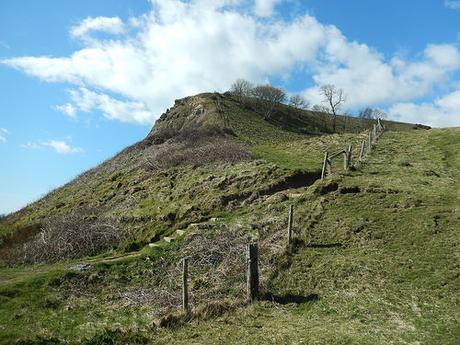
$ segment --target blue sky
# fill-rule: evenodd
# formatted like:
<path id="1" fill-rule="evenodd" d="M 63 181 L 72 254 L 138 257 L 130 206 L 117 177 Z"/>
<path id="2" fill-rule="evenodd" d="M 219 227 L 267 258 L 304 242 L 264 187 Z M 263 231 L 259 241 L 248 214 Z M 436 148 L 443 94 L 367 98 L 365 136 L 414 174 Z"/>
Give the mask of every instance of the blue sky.
<path id="1" fill-rule="evenodd" d="M 0 213 L 11 212 L 34 200 L 145 136 L 159 115 L 178 98 L 204 91 L 226 91 L 236 78 L 245 78 L 256 83 L 268 81 L 303 95 L 314 105 L 322 102 L 317 89 L 323 84 L 332 83 L 344 89 L 348 97 L 344 110 L 353 113 L 366 106 L 383 108 L 392 119 L 441 126 L 460 126 L 460 1 L 428 0 L 352 0 L 258 0 L 254 1 L 220 0 L 167 1 L 155 0 L 67 0 L 1 0 L 0 9 Z"/>

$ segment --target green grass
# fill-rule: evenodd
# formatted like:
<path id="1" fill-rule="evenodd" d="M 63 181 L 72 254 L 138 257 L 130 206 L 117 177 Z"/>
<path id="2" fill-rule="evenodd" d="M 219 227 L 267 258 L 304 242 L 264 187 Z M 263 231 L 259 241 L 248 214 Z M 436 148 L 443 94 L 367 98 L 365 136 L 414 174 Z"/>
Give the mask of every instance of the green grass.
<path id="1" fill-rule="evenodd" d="M 224 344 L 238 343 L 243 344 L 265 343 L 270 344 L 310 343 L 321 344 L 381 344 L 394 343 L 455 344 L 460 341 L 460 325 L 459 299 L 460 283 L 458 272 L 459 217 L 458 212 L 459 190 L 460 146 L 458 130 L 438 130 L 422 133 L 386 133 L 364 167 L 342 180 L 343 186 L 359 186 L 361 194 L 329 194 L 323 200 L 324 210 L 318 223 L 306 232 L 308 221 L 298 223 L 298 233 L 308 245 L 299 248 L 290 260 L 291 265 L 272 280 L 267 288 L 271 294 L 288 297 L 293 303 L 281 305 L 264 302 L 213 322 L 197 322 L 178 331 L 161 332 L 165 343 L 172 338 L 177 343 L 187 343 L 192 336 L 195 343 L 211 343 L 215 341 Z M 411 167 L 403 166 L 393 159 L 393 151 L 411 162 Z M 305 205 L 296 205 L 299 214 L 303 214 Z M 441 176 L 432 175 L 431 171 Z"/>
<path id="2" fill-rule="evenodd" d="M 347 176 L 337 179 L 341 187 L 358 187 L 361 192 L 343 194 L 336 192 L 318 196 L 317 189 L 329 181 L 316 184 L 294 199 L 282 202 L 249 204 L 250 212 L 222 213 L 221 223 L 239 225 L 263 239 L 262 230 L 267 222 L 274 224 L 275 232 L 284 232 L 285 208 L 290 201 L 295 204 L 295 233 L 302 241 L 289 256 L 274 256 L 276 271 L 263 279 L 264 292 L 274 297 L 210 320 L 197 319 L 186 325 L 171 329 L 153 327 L 157 300 L 146 301 L 142 304 L 123 307 L 118 292 L 131 289 L 145 290 L 162 283 L 162 272 L 152 272 L 148 269 L 165 260 L 180 262 L 182 241 L 157 249 L 145 250 L 141 256 L 97 264 L 91 273 L 69 273 L 62 264 L 39 266 L 35 272 L 30 267 L 0 269 L 0 275 L 6 282 L 0 285 L 0 343 L 9 344 L 18 339 L 57 339 L 71 343 L 82 341 L 105 344 L 114 338 L 114 343 L 203 344 L 253 344 L 257 343 L 278 344 L 382 344 L 393 343 L 456 344 L 460 340 L 458 293 L 460 287 L 458 274 L 459 182 L 459 130 L 453 129 L 403 133 L 389 132 L 384 135 L 364 165 Z M 221 291 L 237 297 L 243 294 L 244 276 L 236 275 L 222 286 Z M 195 280 L 193 296 L 202 296 Z M 195 279 L 206 276 L 207 272 L 195 272 Z M 19 280 L 5 280 L 15 274 L 21 275 Z M 209 234 L 210 238 L 221 236 L 213 230 Z M 179 294 L 178 286 L 170 286 L 173 292 Z M 263 273 L 266 263 L 262 257 Z"/>
<path id="3" fill-rule="evenodd" d="M 325 151 L 336 152 L 352 142 L 356 158 L 359 142 L 366 136 L 355 132 L 367 124 L 353 119 L 339 119 L 338 128 L 345 133 L 320 135 L 321 126 L 327 126 L 322 114 L 295 112 L 284 106 L 270 121 L 226 99 L 225 108 L 237 140 L 245 144 L 254 156 L 254 160 L 235 164 L 215 164 L 198 167 L 179 167 L 155 174 L 142 168 L 143 150 L 129 150 L 23 210 L 1 225 L 0 234 L 12 233 L 52 215 L 64 215 L 82 206 L 95 208 L 99 217 L 116 217 L 132 235 L 120 248 L 92 257 L 52 264 L 11 267 L 0 265 L 0 344 L 80 343 L 93 344 L 170 344 L 266 344 L 386 344 L 390 343 L 455 344 L 460 341 L 459 267 L 460 141 L 460 129 L 410 130 L 411 125 L 392 123 L 388 125 L 398 130 L 385 133 L 365 163 L 345 176 L 335 175 L 308 188 L 290 188 L 275 193 L 269 189 L 298 170 L 318 172 Z M 242 301 L 245 293 L 244 245 L 253 240 L 259 241 L 261 280 L 265 300 L 213 317 L 199 317 L 175 328 L 157 328 L 153 321 L 180 308 L 180 259 L 191 255 L 191 303 L 197 308 L 227 300 Z M 286 213 L 289 204 L 294 204 L 297 245 L 291 250 L 285 251 Z M 179 228 L 186 233 L 171 244 L 160 240 L 162 236 L 173 234 Z M 92 263 L 90 272 L 73 272 L 69 268 L 78 263 Z M 338 182 L 338 191 L 325 192 L 325 186 Z M 149 241 L 160 239 L 156 248 L 144 247 Z M 341 161 L 340 157 L 334 163 L 334 171 L 341 171 Z M 123 251 L 140 249 L 127 255 Z"/>

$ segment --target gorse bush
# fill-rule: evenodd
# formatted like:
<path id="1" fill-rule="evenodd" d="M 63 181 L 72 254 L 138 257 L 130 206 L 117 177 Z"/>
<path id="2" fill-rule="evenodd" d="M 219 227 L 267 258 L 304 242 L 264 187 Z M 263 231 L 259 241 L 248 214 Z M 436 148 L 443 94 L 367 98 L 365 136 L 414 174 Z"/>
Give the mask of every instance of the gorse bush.
<path id="1" fill-rule="evenodd" d="M 72 214 L 48 219 L 42 224 L 39 232 L 38 232 L 27 241 L 10 246 L 2 249 L 2 256 L 7 262 L 17 264 L 26 264 L 48 262 L 57 262 L 66 259 L 78 258 L 95 254 L 108 249 L 116 245 L 125 238 L 125 232 L 118 227 L 114 225 L 113 221 L 107 220 L 101 220 L 84 212 L 77 212 Z"/>
<path id="2" fill-rule="evenodd" d="M 216 162 L 226 162 L 233 163 L 249 159 L 251 154 L 241 145 L 227 138 L 222 130 L 215 128 L 190 128 L 177 131 L 174 135 L 172 130 L 168 130 L 161 133 L 161 137 L 170 136 L 170 138 L 161 145 L 153 146 L 151 151 L 147 156 L 147 166 L 151 169 L 156 170 L 165 169 L 176 166 L 187 165 L 199 166 Z"/>

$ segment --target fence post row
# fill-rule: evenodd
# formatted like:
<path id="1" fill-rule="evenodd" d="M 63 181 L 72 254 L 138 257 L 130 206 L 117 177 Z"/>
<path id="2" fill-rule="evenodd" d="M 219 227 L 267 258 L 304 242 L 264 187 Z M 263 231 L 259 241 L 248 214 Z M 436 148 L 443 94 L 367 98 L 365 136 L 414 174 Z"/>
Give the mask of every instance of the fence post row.
<path id="1" fill-rule="evenodd" d="M 247 299 L 251 302 L 257 299 L 259 292 L 258 258 L 258 247 L 256 243 L 247 244 L 247 250 L 246 254 L 247 258 Z M 182 306 L 185 313 L 190 313 L 188 283 L 188 262 L 189 258 L 185 257 L 182 261 Z M 373 129 L 369 130 L 368 145 L 369 152 L 371 152 L 373 140 L 376 140 L 384 129 L 384 127 L 381 122 L 379 117 L 376 124 L 373 125 Z M 324 157 L 321 175 L 322 181 L 328 175 L 332 173 L 331 160 L 328 152 L 326 150 Z M 344 172 L 347 173 L 351 164 L 352 154 L 352 145 L 350 144 L 347 149 L 342 152 L 344 156 Z M 292 230 L 293 222 L 293 205 L 289 205 L 288 222 L 288 246 L 292 243 L 293 234 Z M 359 160 L 362 160 L 364 156 L 366 140 L 362 140 L 359 155 Z M 331 156 L 331 158 L 340 154 L 340 152 Z"/>
<path id="2" fill-rule="evenodd" d="M 247 245 L 247 298 L 249 302 L 251 302 L 257 299 L 259 287 L 258 264 L 258 248 L 256 243 L 252 243 Z"/>
<path id="3" fill-rule="evenodd" d="M 183 258 L 182 287 L 182 302 L 183 310 L 185 313 L 189 313 L 190 309 L 189 308 L 189 304 L 188 283 L 188 258 Z"/>
<path id="4" fill-rule="evenodd" d="M 292 234 L 293 216 L 293 205 L 289 205 L 288 223 L 288 244 L 289 246 L 292 242 Z"/>

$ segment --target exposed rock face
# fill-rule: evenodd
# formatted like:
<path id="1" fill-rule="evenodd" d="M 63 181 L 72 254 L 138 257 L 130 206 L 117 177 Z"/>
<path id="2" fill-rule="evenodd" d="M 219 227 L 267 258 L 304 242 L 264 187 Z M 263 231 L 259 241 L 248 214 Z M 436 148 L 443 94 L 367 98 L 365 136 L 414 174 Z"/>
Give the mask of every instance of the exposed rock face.
<path id="1" fill-rule="evenodd" d="M 216 93 L 204 93 L 198 95 L 175 100 L 174 106 L 166 110 L 156 122 L 148 136 L 149 137 L 155 137 L 162 131 L 166 129 L 177 130 L 192 127 L 199 127 L 211 124 L 212 126 L 223 127 L 220 116 L 218 116 L 217 103 L 226 96 Z"/>

